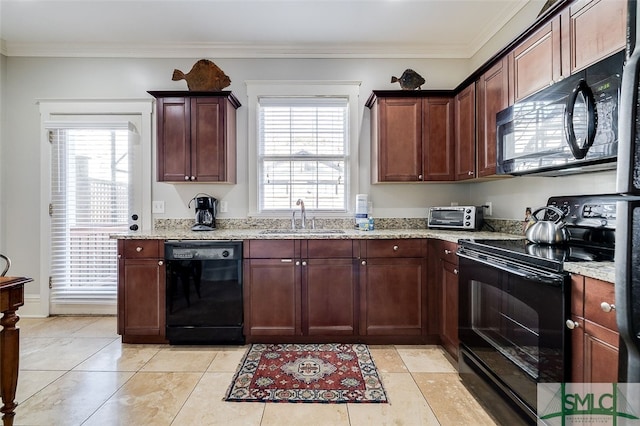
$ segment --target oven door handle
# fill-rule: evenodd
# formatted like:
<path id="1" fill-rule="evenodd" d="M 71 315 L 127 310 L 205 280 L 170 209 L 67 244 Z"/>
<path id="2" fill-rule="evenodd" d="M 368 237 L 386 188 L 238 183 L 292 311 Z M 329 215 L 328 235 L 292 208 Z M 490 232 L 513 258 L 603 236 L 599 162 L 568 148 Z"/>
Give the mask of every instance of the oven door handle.
<path id="1" fill-rule="evenodd" d="M 460 250 L 457 253 L 458 256 L 484 265 L 490 267 L 498 269 L 508 273 L 516 275 L 522 278 L 544 284 L 558 286 L 562 285 L 564 281 L 564 277 L 557 275 L 551 275 L 541 274 L 533 272 L 520 270 L 521 269 L 512 268 L 502 263 L 496 263 L 487 261 L 467 254 Z"/>

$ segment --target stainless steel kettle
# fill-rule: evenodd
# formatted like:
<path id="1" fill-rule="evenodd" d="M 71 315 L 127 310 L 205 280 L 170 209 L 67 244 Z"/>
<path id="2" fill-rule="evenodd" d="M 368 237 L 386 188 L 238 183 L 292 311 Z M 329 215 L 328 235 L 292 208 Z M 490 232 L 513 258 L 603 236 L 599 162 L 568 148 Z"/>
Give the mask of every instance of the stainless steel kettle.
<path id="1" fill-rule="evenodd" d="M 542 244 L 560 244 L 568 241 L 570 236 L 563 220 L 565 215 L 563 211 L 553 206 L 545 206 L 536 210 L 532 213 L 531 218 L 526 228 L 526 238 L 533 243 Z M 557 218 L 555 221 L 547 220 L 539 220 L 536 218 L 536 214 L 546 210 L 552 211 L 557 214 Z"/>

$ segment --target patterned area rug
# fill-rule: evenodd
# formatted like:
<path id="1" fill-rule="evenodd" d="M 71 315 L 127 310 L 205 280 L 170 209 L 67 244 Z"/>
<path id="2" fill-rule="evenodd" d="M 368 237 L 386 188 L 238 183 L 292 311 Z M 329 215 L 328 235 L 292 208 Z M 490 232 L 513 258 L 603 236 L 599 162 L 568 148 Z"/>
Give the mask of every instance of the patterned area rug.
<path id="1" fill-rule="evenodd" d="M 254 344 L 250 348 L 241 363 L 226 394 L 225 401 L 284 402 L 337 403 L 387 403 L 386 394 L 367 346 L 363 344 Z"/>

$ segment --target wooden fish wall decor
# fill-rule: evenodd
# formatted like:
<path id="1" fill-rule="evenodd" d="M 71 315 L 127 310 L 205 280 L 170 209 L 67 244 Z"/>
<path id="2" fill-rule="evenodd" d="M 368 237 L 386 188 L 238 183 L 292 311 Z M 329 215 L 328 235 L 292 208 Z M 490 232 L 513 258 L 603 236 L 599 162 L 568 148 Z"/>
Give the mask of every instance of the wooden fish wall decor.
<path id="1" fill-rule="evenodd" d="M 421 89 L 421 85 L 425 84 L 425 79 L 421 76 L 415 71 L 411 69 L 406 69 L 401 76 L 398 78 L 394 76 L 391 77 L 391 83 L 399 82 L 400 86 L 403 90 L 413 90 L 417 88 Z"/>
<path id="2" fill-rule="evenodd" d="M 192 69 L 187 74 L 177 69 L 174 70 L 172 78 L 173 81 L 186 80 L 189 91 L 220 91 L 231 84 L 230 78 L 216 65 L 212 61 L 205 59 L 201 59 L 193 65 Z"/>

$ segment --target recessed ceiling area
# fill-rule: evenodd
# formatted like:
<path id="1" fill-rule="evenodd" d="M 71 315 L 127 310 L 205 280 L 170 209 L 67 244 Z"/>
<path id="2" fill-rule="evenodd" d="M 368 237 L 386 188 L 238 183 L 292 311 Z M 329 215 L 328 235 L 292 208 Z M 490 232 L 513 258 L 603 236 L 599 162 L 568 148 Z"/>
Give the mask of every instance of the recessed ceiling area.
<path id="1" fill-rule="evenodd" d="M 203 55 L 214 57 L 279 57 L 470 58 L 502 27 L 531 0 L 162 0 L 70 0 L 0 0 L 0 37 L 2 41 L 2 53 L 8 56 L 192 57 Z"/>

